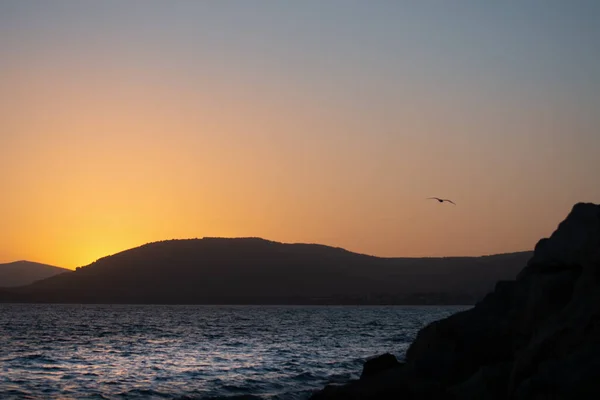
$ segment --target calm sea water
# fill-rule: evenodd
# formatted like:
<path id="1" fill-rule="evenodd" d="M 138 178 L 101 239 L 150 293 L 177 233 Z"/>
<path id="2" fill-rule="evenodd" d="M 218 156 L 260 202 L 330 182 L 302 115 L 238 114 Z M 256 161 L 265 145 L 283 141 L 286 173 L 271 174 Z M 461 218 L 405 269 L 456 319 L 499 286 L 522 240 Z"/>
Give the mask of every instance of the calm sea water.
<path id="1" fill-rule="evenodd" d="M 419 329 L 431 321 L 443 318 L 468 307 L 383 307 L 221 306 L 43 305 L 0 304 L 0 399 L 206 399 L 253 395 L 261 399 L 307 399 L 314 390 L 329 383 L 344 382 L 359 376 L 365 359 L 388 351 L 401 358 Z"/>

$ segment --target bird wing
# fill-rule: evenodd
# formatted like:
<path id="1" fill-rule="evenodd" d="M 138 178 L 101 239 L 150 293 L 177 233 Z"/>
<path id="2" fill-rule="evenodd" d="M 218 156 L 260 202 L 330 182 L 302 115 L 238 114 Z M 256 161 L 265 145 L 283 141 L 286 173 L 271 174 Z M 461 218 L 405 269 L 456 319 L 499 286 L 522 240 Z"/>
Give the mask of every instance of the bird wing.
<path id="1" fill-rule="evenodd" d="M 455 205 L 457 204 L 452 201 L 453 200 L 446 199 L 443 200 L 451 203 Z"/>
<path id="2" fill-rule="evenodd" d="M 431 197 L 426 199 L 431 199 L 442 200 L 439 198 L 435 197 Z"/>

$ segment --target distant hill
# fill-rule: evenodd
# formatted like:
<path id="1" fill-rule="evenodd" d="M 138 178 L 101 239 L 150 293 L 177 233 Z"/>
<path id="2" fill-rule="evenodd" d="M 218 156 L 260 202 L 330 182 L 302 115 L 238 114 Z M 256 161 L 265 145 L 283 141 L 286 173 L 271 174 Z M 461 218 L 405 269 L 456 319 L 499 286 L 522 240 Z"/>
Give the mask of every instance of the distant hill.
<path id="1" fill-rule="evenodd" d="M 526 264 L 533 252 L 525 252 L 479 257 L 421 258 L 381 258 L 350 252 L 343 249 L 313 244 L 286 244 L 255 238 L 205 238 L 155 242 L 100 259 L 71 273 L 58 275 L 0 295 L 0 301 L 103 303 L 217 304 L 472 304 L 493 288 L 496 281 L 514 278 Z"/>
<path id="2" fill-rule="evenodd" d="M 70 270 L 49 265 L 27 261 L 19 261 L 10 263 L 0 264 L 0 287 L 13 287 L 27 285 L 39 280 L 44 279 L 66 272 L 70 272 Z"/>

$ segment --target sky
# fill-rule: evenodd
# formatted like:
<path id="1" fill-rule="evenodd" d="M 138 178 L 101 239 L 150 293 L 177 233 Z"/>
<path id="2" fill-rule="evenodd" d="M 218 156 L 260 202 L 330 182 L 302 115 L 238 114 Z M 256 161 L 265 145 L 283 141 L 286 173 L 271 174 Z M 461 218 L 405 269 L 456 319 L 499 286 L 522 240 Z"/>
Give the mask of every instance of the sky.
<path id="1" fill-rule="evenodd" d="M 600 1 L 398 1 L 310 0 L 293 2 L 268 0 L 174 1 L 131 0 L 71 1 L 0 0 L 0 263 L 24 259 L 71 268 L 86 265 L 101 257 L 157 240 L 204 237 L 261 237 L 275 241 L 321 243 L 372 255 L 413 257 L 491 254 L 532 249 L 540 238 L 549 236 L 577 202 L 600 202 Z M 425 199 L 432 196 L 451 198 L 457 206 Z"/>

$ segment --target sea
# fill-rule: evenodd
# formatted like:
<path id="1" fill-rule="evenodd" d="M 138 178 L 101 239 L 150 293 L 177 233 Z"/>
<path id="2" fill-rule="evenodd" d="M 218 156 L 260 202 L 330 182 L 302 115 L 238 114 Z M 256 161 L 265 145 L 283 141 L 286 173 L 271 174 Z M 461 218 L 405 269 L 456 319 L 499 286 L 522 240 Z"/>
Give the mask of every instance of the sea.
<path id="1" fill-rule="evenodd" d="M 401 359 L 420 328 L 431 322 L 469 308 L 469 306 L 240 306 L 94 305 L 0 304 L 0 399 L 160 399 L 199 400 L 236 399 L 293 400 L 308 399 L 312 393 L 328 384 L 343 383 L 359 377 L 365 360 L 388 351 Z"/>

